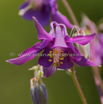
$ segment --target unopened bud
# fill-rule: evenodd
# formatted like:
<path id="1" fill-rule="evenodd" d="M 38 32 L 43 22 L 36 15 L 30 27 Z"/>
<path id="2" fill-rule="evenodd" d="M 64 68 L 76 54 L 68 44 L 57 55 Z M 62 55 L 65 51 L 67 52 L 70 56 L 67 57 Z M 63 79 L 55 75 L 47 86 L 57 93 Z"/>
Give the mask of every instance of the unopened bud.
<path id="1" fill-rule="evenodd" d="M 40 78 L 33 78 L 30 80 L 31 88 L 31 93 L 33 104 L 47 104 L 47 92 L 46 87 Z"/>

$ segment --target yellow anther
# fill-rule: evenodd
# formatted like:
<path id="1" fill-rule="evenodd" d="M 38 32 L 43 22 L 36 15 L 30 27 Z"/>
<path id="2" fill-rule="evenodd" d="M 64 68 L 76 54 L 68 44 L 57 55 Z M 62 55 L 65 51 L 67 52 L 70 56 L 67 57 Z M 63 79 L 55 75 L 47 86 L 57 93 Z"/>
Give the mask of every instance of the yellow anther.
<path id="1" fill-rule="evenodd" d="M 50 59 L 47 61 L 51 62 L 54 60 Z"/>
<path id="2" fill-rule="evenodd" d="M 50 54 L 54 52 L 53 51 L 49 51 Z"/>
<path id="3" fill-rule="evenodd" d="M 60 64 L 63 64 L 63 62 L 60 62 Z"/>
<path id="4" fill-rule="evenodd" d="M 49 54 L 47 55 L 51 58 L 53 58 L 53 54 Z"/>
<path id="5" fill-rule="evenodd" d="M 63 60 L 64 60 L 64 57 L 61 57 L 58 59 Z"/>
<path id="6" fill-rule="evenodd" d="M 55 54 L 60 52 L 61 51 L 55 49 L 53 50 Z"/>
<path id="7" fill-rule="evenodd" d="M 48 57 L 49 56 L 51 58 L 53 58 L 53 51 L 49 51 Z"/>
<path id="8" fill-rule="evenodd" d="M 65 57 L 67 55 L 65 54 L 61 54 L 62 57 Z"/>

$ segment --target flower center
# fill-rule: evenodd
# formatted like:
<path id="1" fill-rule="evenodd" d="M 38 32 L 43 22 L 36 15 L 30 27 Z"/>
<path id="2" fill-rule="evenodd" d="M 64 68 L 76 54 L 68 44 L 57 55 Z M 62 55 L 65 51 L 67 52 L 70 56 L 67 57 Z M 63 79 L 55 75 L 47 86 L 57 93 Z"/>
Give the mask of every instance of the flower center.
<path id="1" fill-rule="evenodd" d="M 61 48 L 54 48 L 53 51 L 49 51 L 49 52 L 48 56 L 51 58 L 47 61 L 52 62 L 53 60 L 53 67 L 56 67 L 54 68 L 61 66 L 59 65 L 64 63 L 61 61 L 63 61 L 65 56 L 67 55 L 63 53 L 65 52 L 61 50 L 63 49 Z"/>

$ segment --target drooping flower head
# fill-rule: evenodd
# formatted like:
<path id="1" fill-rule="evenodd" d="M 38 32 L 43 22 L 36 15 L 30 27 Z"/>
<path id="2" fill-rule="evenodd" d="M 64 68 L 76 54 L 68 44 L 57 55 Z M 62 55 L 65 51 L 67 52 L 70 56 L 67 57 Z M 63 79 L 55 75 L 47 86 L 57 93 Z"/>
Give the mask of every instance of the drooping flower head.
<path id="1" fill-rule="evenodd" d="M 36 18 L 33 18 L 35 23 L 35 25 L 37 29 L 38 35 L 38 39 L 41 40 L 41 41 L 37 43 L 33 46 L 29 48 L 20 54 L 22 55 L 17 58 L 7 60 L 7 62 L 17 65 L 21 65 L 34 58 L 40 51 L 44 50 L 44 51 L 40 57 L 38 61 L 38 64 L 42 66 L 43 66 L 44 77 L 48 77 L 54 73 L 57 69 L 58 68 L 67 70 L 66 69 L 73 67 L 73 62 L 81 66 L 94 66 L 95 64 L 91 61 L 89 59 L 85 59 L 85 58 L 78 50 L 73 44 L 74 43 L 80 44 L 81 45 L 85 45 L 93 39 L 95 35 L 95 33 L 90 35 L 83 36 L 83 35 L 76 36 L 72 38 L 70 38 L 66 30 L 66 29 L 65 25 L 61 24 L 59 24 L 56 22 L 51 22 L 50 27 L 51 25 L 51 29 L 49 33 L 47 33 L 39 23 Z"/>
<path id="2" fill-rule="evenodd" d="M 94 40 L 92 40 L 91 44 L 90 42 L 91 48 L 91 58 L 95 64 L 99 65 L 103 64 L 103 33 L 99 33 L 99 30 L 103 29 L 102 28 L 102 24 L 99 25 L 99 28 L 97 28 L 96 24 L 92 21 L 85 15 L 83 15 L 82 25 L 88 28 L 89 32 L 91 33 L 96 32 L 97 34 Z"/>
<path id="3" fill-rule="evenodd" d="M 84 14 L 82 16 L 82 24 L 81 22 L 82 27 L 87 27 L 91 33 L 92 33 L 96 32 L 96 34 L 98 30 L 97 29 L 96 24 L 92 21 Z"/>
<path id="4" fill-rule="evenodd" d="M 19 15 L 21 15 L 24 19 L 28 20 L 32 20 L 33 15 L 36 19 L 37 17 L 37 19 L 42 26 L 46 26 L 48 25 L 51 18 L 52 16 L 52 20 L 58 22 L 58 23 L 62 23 L 66 25 L 68 28 L 72 28 L 73 27 L 72 24 L 71 25 L 67 18 L 58 11 L 56 1 L 58 0 L 26 0 L 26 2 L 20 6 Z"/>

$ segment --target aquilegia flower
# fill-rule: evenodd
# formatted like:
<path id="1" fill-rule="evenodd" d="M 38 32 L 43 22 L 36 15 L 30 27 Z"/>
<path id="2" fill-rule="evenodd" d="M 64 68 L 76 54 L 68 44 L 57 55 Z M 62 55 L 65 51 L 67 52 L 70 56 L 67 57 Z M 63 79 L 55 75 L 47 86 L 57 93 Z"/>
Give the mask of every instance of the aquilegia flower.
<path id="1" fill-rule="evenodd" d="M 33 15 L 35 17 L 36 17 L 39 22 L 42 26 L 46 26 L 48 25 L 51 18 L 52 16 L 52 20 L 58 22 L 58 23 L 62 23 L 66 25 L 68 28 L 72 28 L 73 27 L 70 23 L 68 19 L 57 10 L 57 6 L 56 1 L 58 0 L 26 0 L 26 2 L 20 6 L 19 15 L 21 15 L 24 19 L 28 20 L 32 20 Z"/>
<path id="2" fill-rule="evenodd" d="M 21 65 L 34 58 L 40 51 L 44 50 L 44 51 L 40 57 L 38 61 L 38 64 L 42 66 L 43 66 L 44 77 L 48 77 L 54 73 L 57 69 L 58 68 L 63 69 L 67 69 L 73 67 L 73 62 L 81 66 L 94 66 L 95 64 L 91 61 L 89 59 L 85 59 L 85 58 L 78 50 L 73 44 L 73 43 L 77 43 L 81 45 L 85 45 L 93 39 L 95 35 L 95 33 L 90 35 L 83 36 L 83 35 L 76 36 L 72 38 L 71 39 L 67 33 L 65 25 L 61 24 L 56 23 L 58 22 L 53 22 L 50 24 L 51 28 L 51 30 L 48 34 L 39 23 L 36 18 L 33 18 L 35 23 L 35 25 L 37 29 L 38 35 L 38 39 L 41 40 L 41 41 L 37 43 L 33 46 L 29 48 L 20 54 L 22 55 L 17 58 L 7 60 L 7 62 L 17 65 Z"/>
<path id="3" fill-rule="evenodd" d="M 97 34 L 95 38 L 91 43 L 90 46 L 91 44 L 91 58 L 96 65 L 100 65 L 103 64 L 103 33 L 99 33 L 98 34 L 99 30 L 94 22 L 89 19 L 86 15 L 83 15 L 82 25 L 86 27 L 88 27 L 89 31 L 89 32 L 93 33 L 94 32 L 98 33 Z M 99 28 L 102 28 L 102 25 L 100 25 Z"/>

